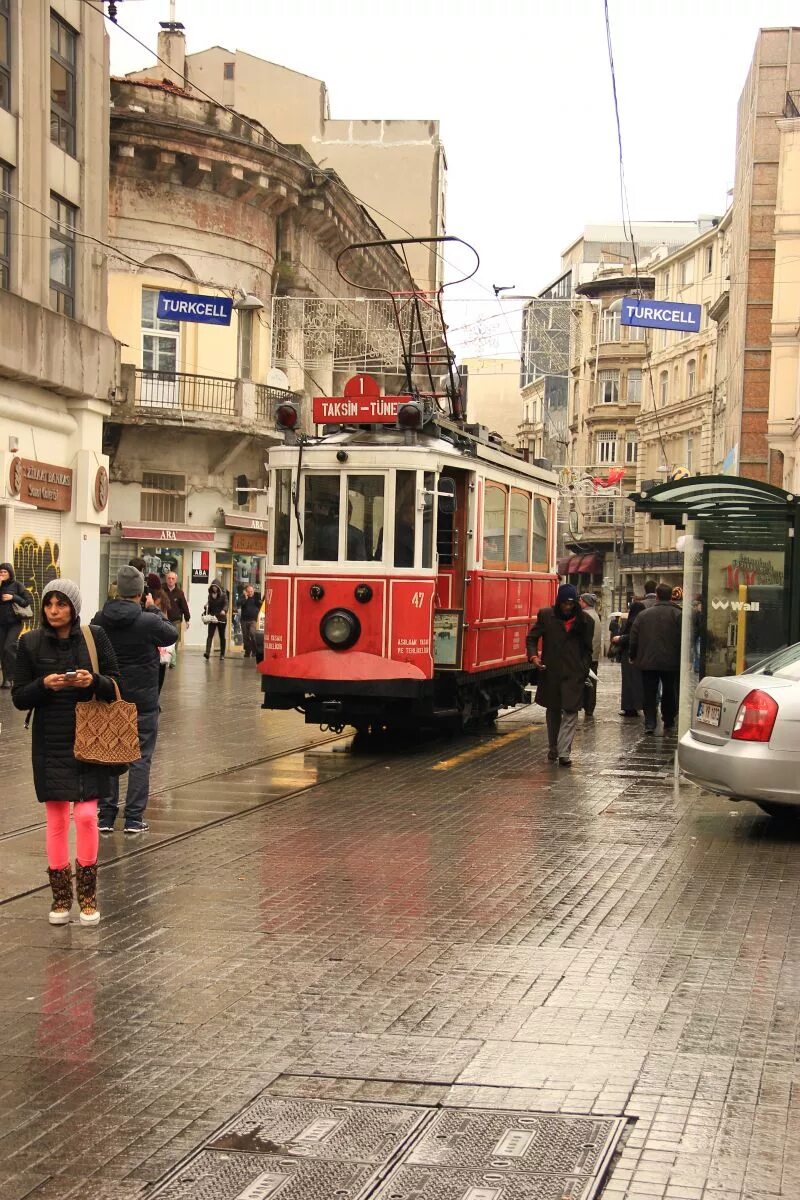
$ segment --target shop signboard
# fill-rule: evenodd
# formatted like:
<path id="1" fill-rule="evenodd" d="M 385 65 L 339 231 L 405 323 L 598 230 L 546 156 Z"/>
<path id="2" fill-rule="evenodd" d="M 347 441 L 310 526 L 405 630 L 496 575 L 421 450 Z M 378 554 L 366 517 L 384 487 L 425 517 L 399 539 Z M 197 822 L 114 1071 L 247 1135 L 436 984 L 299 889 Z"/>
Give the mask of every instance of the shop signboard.
<path id="1" fill-rule="evenodd" d="M 237 554 L 256 555 L 267 555 L 267 533 L 253 532 L 237 532 L 232 535 L 232 551 Z"/>
<path id="2" fill-rule="evenodd" d="M 192 558 L 191 581 L 194 584 L 203 584 L 208 585 L 209 581 L 210 567 L 210 551 L 192 550 Z"/>
<path id="3" fill-rule="evenodd" d="M 230 326 L 233 304 L 232 298 L 208 295 L 193 295 L 179 291 L 159 290 L 157 316 L 158 320 L 169 320 Z"/>
<path id="4" fill-rule="evenodd" d="M 72 504 L 73 470 L 69 468 L 15 456 L 10 465 L 9 484 L 11 493 L 21 501 L 39 508 L 62 512 L 70 512 Z"/>
<path id="5" fill-rule="evenodd" d="M 215 529 L 207 529 L 176 527 L 161 527 L 137 525 L 123 525 L 121 531 L 122 538 L 143 541 L 174 542 L 178 543 L 191 542 L 213 542 L 215 537 Z"/>
<path id="6" fill-rule="evenodd" d="M 238 529 L 255 530 L 266 532 L 268 525 L 267 518 L 245 514 L 237 513 L 236 514 L 224 513 L 224 523 L 226 527 Z"/>
<path id="7" fill-rule="evenodd" d="M 627 297 L 622 300 L 621 317 L 621 325 L 670 330 L 676 330 L 684 333 L 699 332 L 701 323 L 702 309 L 700 304 L 680 303 L 666 300 L 640 299 Z"/>

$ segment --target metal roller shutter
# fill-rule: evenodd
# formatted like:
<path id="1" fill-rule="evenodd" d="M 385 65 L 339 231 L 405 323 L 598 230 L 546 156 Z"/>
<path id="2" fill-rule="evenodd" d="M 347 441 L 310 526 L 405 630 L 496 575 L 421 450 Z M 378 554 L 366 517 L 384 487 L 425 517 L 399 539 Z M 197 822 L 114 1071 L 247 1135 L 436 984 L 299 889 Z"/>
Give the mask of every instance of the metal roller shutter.
<path id="1" fill-rule="evenodd" d="M 61 574 L 60 563 L 60 550 L 62 531 L 62 513 L 41 509 L 28 511 L 17 509 L 14 513 L 14 568 L 17 578 L 34 596 L 34 613 L 38 610 L 42 590 L 44 585 Z"/>

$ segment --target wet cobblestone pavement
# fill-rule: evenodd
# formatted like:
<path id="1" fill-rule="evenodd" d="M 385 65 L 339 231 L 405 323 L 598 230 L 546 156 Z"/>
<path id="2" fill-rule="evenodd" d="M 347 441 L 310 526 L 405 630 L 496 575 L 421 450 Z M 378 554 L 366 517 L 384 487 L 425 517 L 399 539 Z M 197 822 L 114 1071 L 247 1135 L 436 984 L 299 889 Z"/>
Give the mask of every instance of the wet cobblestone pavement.
<path id="1" fill-rule="evenodd" d="M 153 836 L 130 848 L 119 833 L 103 840 L 100 928 L 49 927 L 43 881 L 43 837 L 29 787 L 28 745 L 17 716 L 3 706 L 0 758 L 11 786 L 0 851 L 7 902 L 0 906 L 0 1001 L 5 1033 L 0 1054 L 0 1200 L 34 1197 L 133 1200 L 179 1187 L 189 1164 L 230 1162 L 242 1179 L 280 1174 L 275 1153 L 206 1147 L 258 1098 L 261 1113 L 279 1098 L 408 1106 L 426 1120 L 443 1110 L 496 1110 L 626 1121 L 601 1195 L 616 1200 L 765 1200 L 800 1196 L 798 1020 L 800 1013 L 800 831 L 773 822 L 749 805 L 736 806 L 672 784 L 672 741 L 641 738 L 638 725 L 616 717 L 614 672 L 606 671 L 597 721 L 581 725 L 571 771 L 546 764 L 541 709 L 521 709 L 478 738 L 427 741 L 409 753 L 372 744 L 359 754 L 303 725 L 299 716 L 261 713 L 247 664 L 228 664 L 209 717 L 204 665 L 189 658 L 168 683 L 159 770 L 170 782 L 152 802 Z M 507 1185 L 472 1182 L 467 1162 L 442 1167 L 408 1159 L 378 1196 L 487 1197 Z M 579 1170 L 550 1192 L 524 1175 L 501 1196 L 589 1195 Z M 339 1164 L 357 1192 L 375 1168 L 358 1160 Z M 334 1175 L 324 1173 L 292 1196 L 334 1195 Z"/>

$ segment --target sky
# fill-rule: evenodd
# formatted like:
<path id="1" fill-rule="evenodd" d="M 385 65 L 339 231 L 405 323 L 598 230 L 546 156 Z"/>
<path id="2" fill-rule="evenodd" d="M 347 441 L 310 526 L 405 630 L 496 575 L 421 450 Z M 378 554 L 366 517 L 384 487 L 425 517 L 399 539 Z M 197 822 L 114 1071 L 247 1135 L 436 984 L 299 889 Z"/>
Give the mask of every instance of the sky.
<path id="1" fill-rule="evenodd" d="M 482 259 L 478 277 L 452 292 L 450 325 L 471 324 L 457 339 L 461 352 L 518 355 L 518 303 L 506 302 L 504 317 L 491 287 L 513 285 L 518 293 L 538 292 L 559 274 L 560 253 L 587 224 L 621 221 L 618 149 L 602 0 L 280 0 L 175 0 L 177 17 L 185 26 L 189 53 L 217 44 L 251 53 L 326 81 L 333 118 L 438 119 L 448 162 L 447 231 L 474 243 Z M 724 212 L 733 183 L 736 108 L 760 27 L 800 24 L 800 6 L 787 0 L 609 0 L 628 199 L 633 220 L 684 220 Z M 155 49 L 159 21 L 169 19 L 169 0 L 118 0 L 118 23 Z M 121 29 L 111 25 L 111 70 L 119 75 L 155 61 Z"/>

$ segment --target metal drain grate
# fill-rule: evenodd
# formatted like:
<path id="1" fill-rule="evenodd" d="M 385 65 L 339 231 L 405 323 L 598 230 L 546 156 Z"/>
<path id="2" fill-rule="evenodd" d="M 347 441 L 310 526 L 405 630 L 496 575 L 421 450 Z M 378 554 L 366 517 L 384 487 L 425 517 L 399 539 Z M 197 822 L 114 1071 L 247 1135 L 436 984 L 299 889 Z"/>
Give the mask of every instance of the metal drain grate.
<path id="1" fill-rule="evenodd" d="M 372 1193 L 374 1200 L 593 1200 L 595 1182 L 588 1178 L 505 1174 L 447 1168 L 413 1168 L 400 1166 L 377 1192 Z"/>
<path id="2" fill-rule="evenodd" d="M 280 1200 L 329 1200 L 335 1196 L 339 1200 L 355 1200 L 375 1176 L 375 1169 L 368 1165 L 305 1159 L 289 1159 L 261 1154 L 227 1154 L 216 1151 L 203 1151 L 177 1178 L 158 1194 L 159 1200 L 269 1200 L 280 1195 Z"/>

